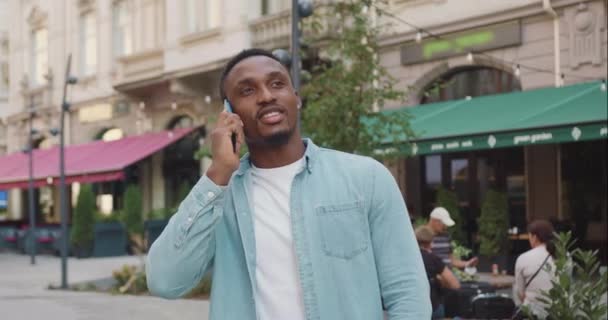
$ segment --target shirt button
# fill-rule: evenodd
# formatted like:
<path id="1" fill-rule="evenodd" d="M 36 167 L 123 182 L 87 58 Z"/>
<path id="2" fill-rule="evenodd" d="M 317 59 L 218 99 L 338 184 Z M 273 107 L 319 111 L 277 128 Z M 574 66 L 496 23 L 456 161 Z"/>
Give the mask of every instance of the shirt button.
<path id="1" fill-rule="evenodd" d="M 190 223 L 192 223 L 193 219 L 192 217 L 188 217 L 187 221 Z"/>
<path id="2" fill-rule="evenodd" d="M 215 195 L 215 193 L 210 191 L 210 192 L 207 193 L 207 197 L 210 198 L 214 197 Z"/>

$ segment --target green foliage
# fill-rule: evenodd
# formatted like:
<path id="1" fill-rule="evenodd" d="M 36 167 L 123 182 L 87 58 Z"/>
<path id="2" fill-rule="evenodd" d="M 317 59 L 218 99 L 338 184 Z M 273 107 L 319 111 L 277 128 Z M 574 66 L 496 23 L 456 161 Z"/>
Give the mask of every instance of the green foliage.
<path id="1" fill-rule="evenodd" d="M 74 212 L 70 237 L 70 241 L 73 246 L 81 248 L 90 248 L 92 245 L 94 235 L 93 233 L 95 221 L 95 215 L 96 207 L 94 194 L 90 185 L 86 184 L 81 186 L 77 201 L 76 207 Z"/>
<path id="2" fill-rule="evenodd" d="M 148 291 L 145 272 L 136 266 L 134 265 L 123 265 L 120 269 L 113 271 L 112 276 L 117 281 L 113 289 L 113 293 L 124 294 L 139 294 L 144 293 Z"/>
<path id="3" fill-rule="evenodd" d="M 451 270 L 458 279 L 462 282 L 466 282 L 477 281 L 478 279 L 478 275 L 476 274 L 471 274 L 467 273 L 460 269 L 455 267 L 451 267 Z"/>
<path id="4" fill-rule="evenodd" d="M 507 197 L 505 193 L 492 190 L 488 190 L 482 203 L 481 214 L 478 220 L 479 230 L 480 250 L 480 254 L 485 256 L 492 257 L 508 251 L 509 247 L 508 233 L 509 223 L 508 208 Z"/>
<path id="5" fill-rule="evenodd" d="M 415 228 L 426 225 L 428 223 L 428 219 L 427 218 L 418 216 L 419 217 L 416 217 L 413 224 L 415 225 L 413 227 Z"/>
<path id="6" fill-rule="evenodd" d="M 141 192 L 139 187 L 135 185 L 129 185 L 125 191 L 124 200 L 124 208 L 123 210 L 122 221 L 125 225 L 127 231 L 129 235 L 142 235 L 143 233 L 142 201 L 142 197 Z"/>
<path id="7" fill-rule="evenodd" d="M 397 145 L 386 145 L 383 153 L 376 153 L 382 142 L 392 141 L 396 138 L 403 139 L 414 136 L 409 124 L 410 116 L 407 112 L 376 112 L 384 107 L 385 101 L 402 101 L 405 93 L 394 88 L 396 82 L 379 62 L 377 41 L 381 28 L 371 26 L 368 2 L 352 0 L 327 4 L 326 10 L 317 10 L 309 23 L 305 24 L 304 31 L 310 38 L 318 39 L 321 32 L 326 34 L 327 30 L 320 30 L 321 21 L 337 21 L 335 30 L 330 30 L 329 37 L 325 39 L 320 57 L 323 61 L 314 65 L 311 71 L 311 79 L 302 89 L 302 96 L 306 103 L 302 116 L 302 126 L 304 135 L 311 137 L 317 144 L 330 148 L 360 154 L 389 158 L 396 155 Z"/>
<path id="8" fill-rule="evenodd" d="M 121 214 L 122 215 L 120 211 L 114 211 L 107 215 L 99 211 L 95 211 L 95 221 L 98 222 L 120 222 L 121 218 Z"/>
<path id="9" fill-rule="evenodd" d="M 555 251 L 555 270 L 551 270 L 548 264 L 547 269 L 554 272 L 554 277 L 552 281 L 553 287 L 548 291 L 542 291 L 538 300 L 545 304 L 549 319 L 572 320 L 584 319 L 595 320 L 605 319 L 608 311 L 605 300 L 608 286 L 608 273 L 599 271 L 600 264 L 597 257 L 597 251 L 582 250 L 574 247 L 575 241 L 572 237 L 571 232 L 556 234 Z M 528 316 L 532 316 L 530 309 L 524 309 Z"/>
<path id="10" fill-rule="evenodd" d="M 186 198 L 190 191 L 192 187 L 191 186 L 187 181 L 183 181 L 180 185 L 177 196 L 177 202 L 176 204 L 178 205 Z"/>
<path id="11" fill-rule="evenodd" d="M 462 245 L 461 245 L 456 241 L 451 241 L 452 250 L 452 254 L 454 258 L 459 259 L 465 259 L 472 251 L 472 250 Z"/>
<path id="12" fill-rule="evenodd" d="M 556 234 L 556 247 L 555 270 L 551 270 L 550 265 L 546 265 L 549 272 L 554 271 L 553 287 L 548 291 L 543 291 L 539 300 L 546 305 L 546 310 L 548 314 L 548 319 L 573 320 L 585 319 L 594 320 L 606 319 L 608 311 L 605 299 L 608 287 L 608 273 L 599 271 L 600 263 L 597 257 L 597 251 L 582 250 L 574 247 L 575 241 L 572 237 L 571 232 Z M 526 313 L 531 316 L 529 309 L 524 309 Z"/>
<path id="13" fill-rule="evenodd" d="M 158 209 L 155 209 L 150 211 L 147 216 L 147 219 L 168 219 L 177 211 L 173 208 L 162 208 Z"/>
<path id="14" fill-rule="evenodd" d="M 436 200 L 435 198 L 436 205 L 445 208 L 449 212 L 450 216 L 455 223 L 455 225 L 447 229 L 452 239 L 459 243 L 467 243 L 467 237 L 465 232 L 463 228 L 464 226 L 462 216 L 460 212 L 458 199 L 456 193 L 452 191 L 448 190 L 441 186 L 440 186 L 436 193 Z"/>

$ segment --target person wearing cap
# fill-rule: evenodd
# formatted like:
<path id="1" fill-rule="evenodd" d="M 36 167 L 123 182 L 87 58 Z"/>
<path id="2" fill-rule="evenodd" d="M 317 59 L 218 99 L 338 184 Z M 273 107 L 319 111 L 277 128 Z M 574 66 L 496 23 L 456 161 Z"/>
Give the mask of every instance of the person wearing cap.
<path id="1" fill-rule="evenodd" d="M 454 274 L 438 256 L 432 253 L 431 246 L 434 236 L 433 231 L 427 226 L 421 226 L 415 229 L 416 238 L 420 248 L 423 261 L 430 287 L 431 299 L 433 310 L 432 319 L 439 319 L 444 318 L 445 311 L 443 303 L 442 291 L 441 288 L 446 288 L 456 290 L 460 288 L 460 283 Z"/>
<path id="2" fill-rule="evenodd" d="M 454 221 L 450 216 L 449 212 L 444 207 L 436 207 L 431 212 L 429 221 L 427 225 L 433 232 L 434 234 L 433 240 L 431 244 L 432 251 L 435 255 L 439 256 L 446 265 L 450 265 L 462 269 L 466 267 L 477 265 L 478 258 L 474 257 L 468 260 L 464 261 L 453 256 L 452 253 L 451 236 L 446 232 L 447 228 L 455 225 Z"/>

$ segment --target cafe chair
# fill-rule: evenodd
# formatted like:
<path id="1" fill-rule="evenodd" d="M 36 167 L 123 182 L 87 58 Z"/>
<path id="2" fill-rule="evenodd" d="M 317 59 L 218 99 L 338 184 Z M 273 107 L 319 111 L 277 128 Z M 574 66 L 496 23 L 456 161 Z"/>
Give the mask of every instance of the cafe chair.
<path id="1" fill-rule="evenodd" d="M 477 319 L 510 319 L 515 309 L 515 305 L 511 298 L 505 294 L 487 293 L 475 295 L 472 300 L 472 318 Z"/>

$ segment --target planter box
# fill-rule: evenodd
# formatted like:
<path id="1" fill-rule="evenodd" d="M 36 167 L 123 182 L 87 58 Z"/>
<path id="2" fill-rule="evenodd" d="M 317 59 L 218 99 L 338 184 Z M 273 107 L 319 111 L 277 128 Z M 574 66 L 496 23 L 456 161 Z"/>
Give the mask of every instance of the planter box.
<path id="1" fill-rule="evenodd" d="M 127 254 L 127 235 L 125 227 L 119 222 L 99 222 L 94 225 L 93 256 L 96 257 L 121 256 Z"/>
<path id="2" fill-rule="evenodd" d="M 60 228 L 59 228 L 53 231 L 53 238 L 52 249 L 54 253 L 57 257 L 61 255 L 62 237 L 62 232 Z M 69 236 L 71 231 L 71 227 L 69 225 L 67 229 L 68 239 L 68 250 L 67 254 L 68 256 L 74 253 L 73 252 L 72 246 L 69 240 Z"/>
<path id="3" fill-rule="evenodd" d="M 6 227 L 2 226 L 1 228 L 0 226 L 0 251 L 7 249 L 8 250 L 17 250 L 17 244 L 18 238 L 17 229 L 14 227 Z"/>
<path id="4" fill-rule="evenodd" d="M 160 235 L 168 223 L 169 219 L 153 219 L 151 220 L 146 220 L 144 223 L 144 229 L 147 246 L 147 250 L 149 250 L 153 243 Z"/>

